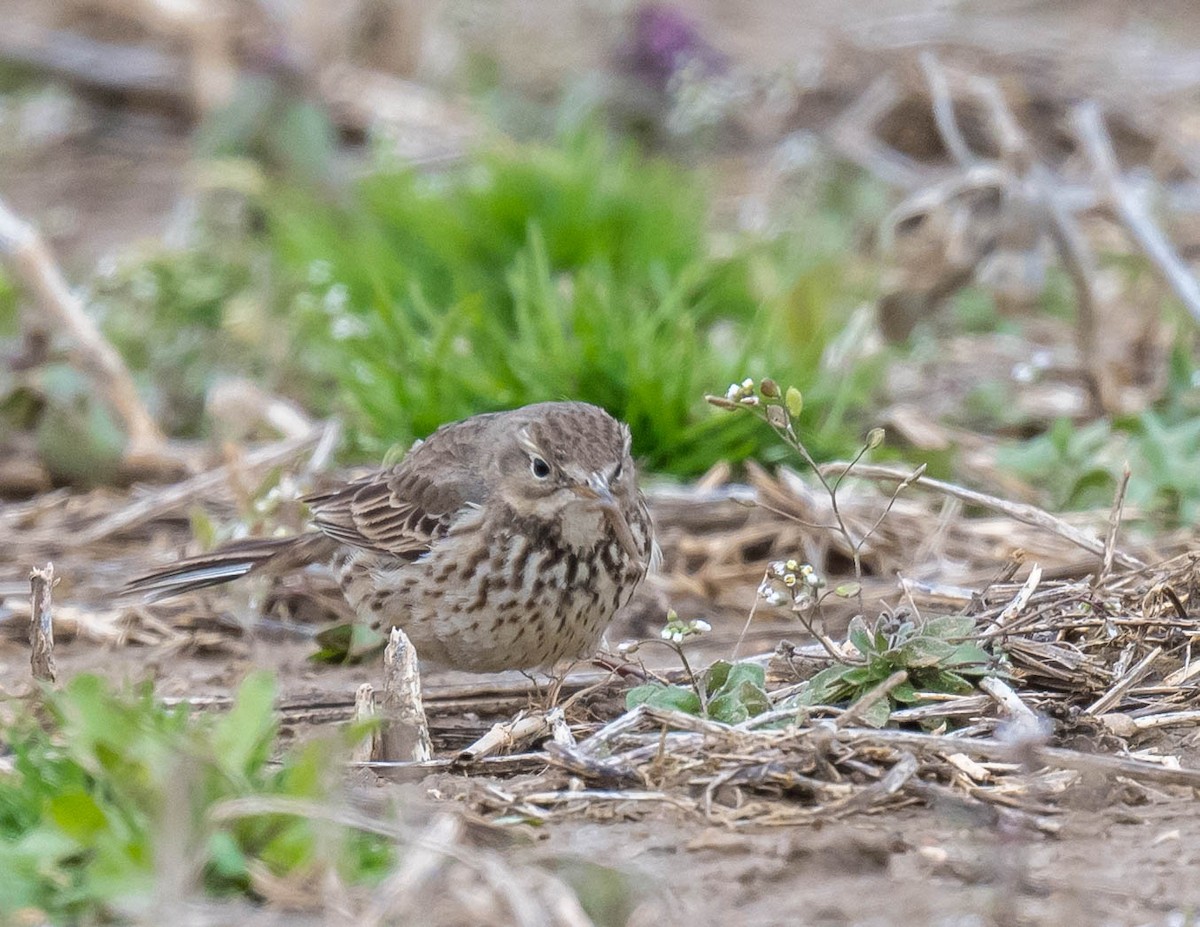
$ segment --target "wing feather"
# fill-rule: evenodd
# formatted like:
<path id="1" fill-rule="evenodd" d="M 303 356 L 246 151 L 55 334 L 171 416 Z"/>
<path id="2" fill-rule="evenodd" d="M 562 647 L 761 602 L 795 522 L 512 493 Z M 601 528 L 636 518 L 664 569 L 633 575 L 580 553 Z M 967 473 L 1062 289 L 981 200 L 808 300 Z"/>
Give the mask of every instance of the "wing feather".
<path id="1" fill-rule="evenodd" d="M 466 509 L 480 506 L 487 491 L 478 469 L 478 450 L 485 431 L 477 420 L 464 428 L 463 423 L 447 426 L 414 447 L 400 463 L 332 491 L 307 497 L 314 527 L 340 543 L 413 561 L 429 550 L 432 544 L 447 534 Z"/>

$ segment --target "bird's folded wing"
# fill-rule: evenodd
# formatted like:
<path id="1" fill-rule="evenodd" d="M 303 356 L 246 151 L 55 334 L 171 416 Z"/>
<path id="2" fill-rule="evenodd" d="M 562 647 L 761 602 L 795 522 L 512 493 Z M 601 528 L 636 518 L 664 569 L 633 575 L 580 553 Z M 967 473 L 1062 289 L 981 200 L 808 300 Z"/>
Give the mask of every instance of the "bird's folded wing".
<path id="1" fill-rule="evenodd" d="M 331 538 L 351 546 L 413 560 L 428 551 L 433 543 L 447 534 L 464 509 L 478 503 L 472 482 L 457 478 L 453 469 L 440 472 L 405 466 L 407 459 L 395 468 L 355 482 L 333 491 L 305 498 L 311 509 L 313 526 Z"/>

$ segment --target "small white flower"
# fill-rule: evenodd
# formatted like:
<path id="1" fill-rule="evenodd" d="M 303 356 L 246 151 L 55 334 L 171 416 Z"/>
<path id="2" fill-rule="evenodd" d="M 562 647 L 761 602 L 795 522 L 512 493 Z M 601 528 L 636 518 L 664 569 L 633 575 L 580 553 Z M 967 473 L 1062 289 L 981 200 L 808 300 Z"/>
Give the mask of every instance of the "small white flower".
<path id="1" fill-rule="evenodd" d="M 617 647 L 617 653 L 624 655 L 628 655 L 636 653 L 640 647 L 640 642 L 633 640 L 627 640 L 619 643 Z"/>
<path id="2" fill-rule="evenodd" d="M 330 327 L 330 332 L 333 338 L 340 341 L 363 337 L 367 334 L 368 328 L 363 321 L 355 317 L 347 315 L 343 315 L 335 318 Z"/>
<path id="3" fill-rule="evenodd" d="M 711 626 L 708 622 L 701 619 L 695 619 L 690 622 L 690 626 L 692 630 L 698 633 L 705 633 L 711 631 Z"/>
<path id="4" fill-rule="evenodd" d="M 663 640 L 673 640 L 675 632 L 673 628 L 668 626 L 661 629 L 660 635 Z"/>
<path id="5" fill-rule="evenodd" d="M 785 604 L 788 600 L 787 596 L 775 587 L 771 581 L 767 580 L 760 585 L 757 591 L 757 595 L 770 606 L 777 607 Z"/>
<path id="6" fill-rule="evenodd" d="M 323 299 L 323 309 L 331 315 L 338 315 L 344 312 L 349 301 L 349 294 L 348 289 L 344 284 L 338 283 L 329 287 Z"/>
<path id="7" fill-rule="evenodd" d="M 329 283 L 332 278 L 332 266 L 330 262 L 321 258 L 310 263 L 308 270 L 308 280 L 311 286 L 323 286 Z"/>

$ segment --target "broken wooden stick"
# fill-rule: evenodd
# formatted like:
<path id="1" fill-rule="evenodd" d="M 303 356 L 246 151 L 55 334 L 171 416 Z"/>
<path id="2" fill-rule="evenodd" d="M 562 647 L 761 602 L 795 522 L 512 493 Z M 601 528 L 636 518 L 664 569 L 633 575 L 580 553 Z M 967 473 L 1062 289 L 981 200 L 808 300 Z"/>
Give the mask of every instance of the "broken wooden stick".
<path id="1" fill-rule="evenodd" d="M 368 683 L 363 683 L 356 691 L 354 706 L 353 720 L 355 724 L 374 722 L 377 716 L 374 698 L 374 688 Z M 379 730 L 376 726 L 369 734 L 356 743 L 351 752 L 350 763 L 359 764 L 370 762 L 372 756 L 378 751 Z"/>
<path id="2" fill-rule="evenodd" d="M 421 692 L 421 683 L 416 651 L 402 630 L 392 627 L 384 654 L 384 675 L 381 711 L 383 723 L 380 733 L 378 754 L 373 758 L 379 760 L 424 762 L 432 758 L 432 744 Z"/>
<path id="3" fill-rule="evenodd" d="M 52 604 L 52 590 L 54 583 L 54 570 L 52 562 L 42 569 L 34 568 L 30 574 L 31 598 L 30 637 L 31 651 L 31 669 L 34 680 L 52 683 L 56 682 L 56 667 L 54 657 L 54 646 Z"/>

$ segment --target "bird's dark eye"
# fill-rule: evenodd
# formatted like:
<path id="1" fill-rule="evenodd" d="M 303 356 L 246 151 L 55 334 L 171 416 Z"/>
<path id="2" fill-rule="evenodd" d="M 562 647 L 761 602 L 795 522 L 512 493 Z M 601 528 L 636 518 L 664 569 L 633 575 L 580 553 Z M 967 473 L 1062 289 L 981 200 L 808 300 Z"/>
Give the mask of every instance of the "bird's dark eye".
<path id="1" fill-rule="evenodd" d="M 623 462 L 619 462 L 615 468 L 612 473 L 611 480 L 615 482 L 615 481 L 619 480 L 622 475 L 623 471 Z"/>
<path id="2" fill-rule="evenodd" d="M 533 457 L 531 461 L 531 470 L 534 476 L 539 479 L 545 479 L 550 475 L 551 469 L 548 463 L 543 459 L 539 457 Z"/>

